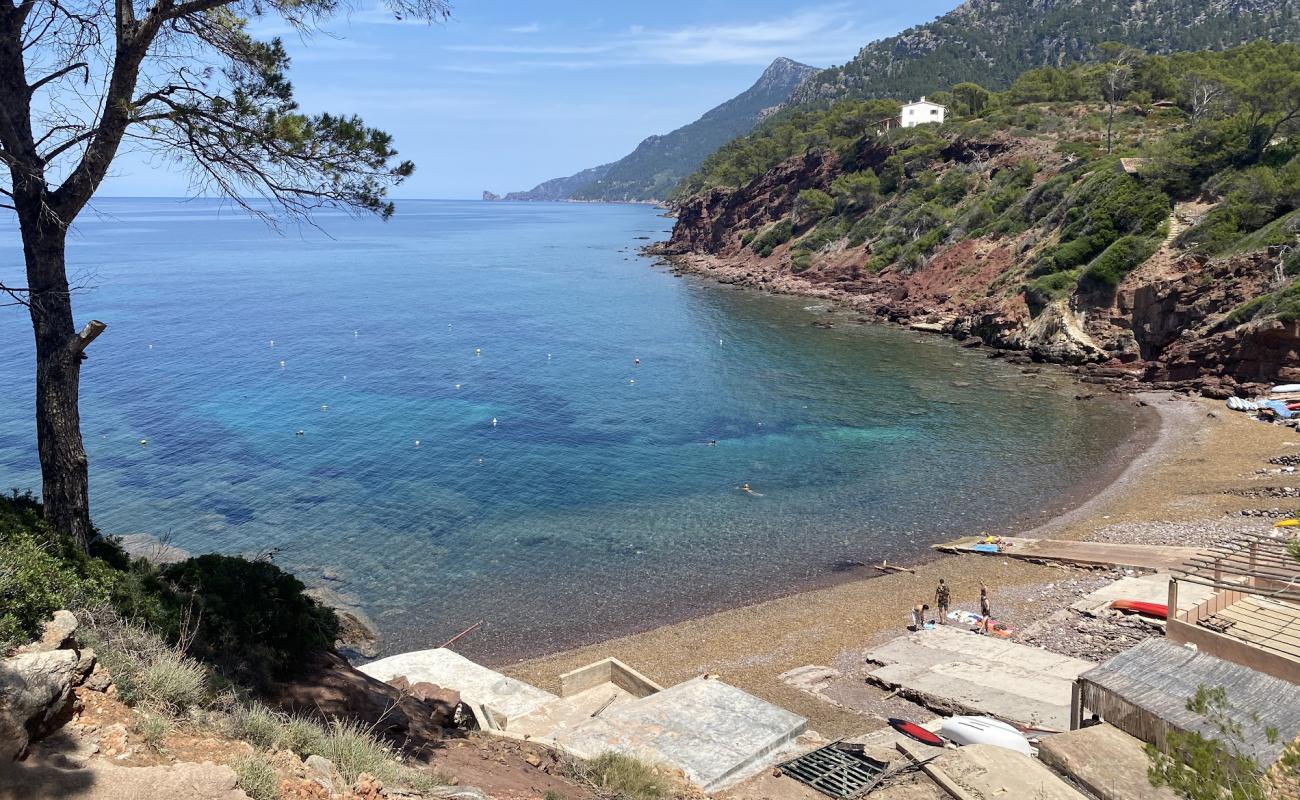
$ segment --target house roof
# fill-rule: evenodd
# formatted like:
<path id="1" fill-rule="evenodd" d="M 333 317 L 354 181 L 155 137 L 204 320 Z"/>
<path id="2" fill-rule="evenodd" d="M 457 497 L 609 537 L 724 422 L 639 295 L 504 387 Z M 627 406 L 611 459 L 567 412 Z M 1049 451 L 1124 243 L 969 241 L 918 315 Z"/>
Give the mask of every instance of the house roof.
<path id="1" fill-rule="evenodd" d="M 946 106 L 927 99 L 923 96 L 920 100 L 903 104 L 904 109 L 905 108 L 910 106 L 925 105 L 933 106 L 946 109 Z"/>
<path id="2" fill-rule="evenodd" d="M 1228 717 L 1241 728 L 1242 740 L 1237 744 L 1243 753 L 1253 756 L 1258 764 L 1266 768 L 1277 760 L 1286 744 L 1300 736 L 1300 686 L 1212 656 L 1159 639 L 1151 639 L 1080 675 L 1079 680 L 1117 696 L 1177 729 L 1198 732 L 1209 738 L 1222 738 L 1218 728 L 1187 708 L 1188 700 L 1195 696 L 1200 687 L 1223 687 L 1229 707 Z M 1277 733 L 1269 737 L 1270 728 Z"/>

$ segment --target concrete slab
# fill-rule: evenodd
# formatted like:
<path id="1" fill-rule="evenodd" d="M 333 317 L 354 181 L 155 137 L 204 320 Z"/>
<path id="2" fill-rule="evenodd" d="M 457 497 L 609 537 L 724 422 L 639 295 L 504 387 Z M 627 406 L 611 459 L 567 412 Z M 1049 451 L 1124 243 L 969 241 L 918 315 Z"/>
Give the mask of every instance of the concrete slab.
<path id="1" fill-rule="evenodd" d="M 1071 609 L 1092 616 L 1099 616 L 1108 612 L 1110 602 L 1117 599 L 1131 599 L 1146 602 L 1166 604 L 1168 599 L 1168 586 L 1171 576 L 1165 572 L 1146 575 L 1125 577 L 1099 589 L 1085 596 L 1071 605 Z M 1186 611 L 1209 599 L 1215 592 L 1214 588 L 1183 582 L 1179 588 L 1179 611 Z"/>
<path id="2" fill-rule="evenodd" d="M 1045 764 L 1070 778 L 1101 800 L 1178 800 L 1178 795 L 1166 787 L 1153 788 L 1147 778 L 1148 758 L 1140 741 L 1109 725 L 1102 724 L 1072 732 L 1045 737 L 1039 744 L 1039 758 Z"/>
<path id="3" fill-rule="evenodd" d="M 524 715 L 509 720 L 508 732 L 513 735 L 530 737 L 536 739 L 552 737 L 562 730 L 576 727 L 597 716 L 605 714 L 616 706 L 637 700 L 637 696 L 611 683 L 605 683 L 546 703 Z"/>
<path id="4" fill-rule="evenodd" d="M 1167 572 L 1180 567 L 1187 561 L 1200 553 L 1197 548 L 1122 544 L 1063 540 L 1002 537 L 997 552 L 987 553 L 973 548 L 983 543 L 982 537 L 966 537 L 960 540 L 933 545 L 934 549 L 944 552 L 1001 556 L 1018 559 L 1094 567 L 1120 567 Z"/>
<path id="5" fill-rule="evenodd" d="M 1086 796 L 1076 790 L 1033 758 L 1007 749 L 986 745 L 969 745 L 953 750 L 947 750 L 924 767 L 924 771 L 953 796 L 965 800 L 1023 799 L 1028 800 L 1089 800 Z M 920 752 L 914 754 L 928 757 L 928 753 Z"/>
<path id="6" fill-rule="evenodd" d="M 1010 722 L 1065 730 L 1069 727 L 1071 688 L 1076 677 L 1096 665 L 1079 659 L 1057 655 L 1044 650 L 947 627 L 907 634 L 867 653 L 866 661 L 882 665 L 868 674 L 868 678 L 940 713 L 967 713 L 991 715 Z"/>
<path id="7" fill-rule="evenodd" d="M 632 702 L 614 706 L 599 716 L 571 729 L 557 731 L 553 739 L 560 747 L 582 758 L 592 758 L 611 750 L 681 769 L 687 779 L 706 791 L 717 791 L 745 779 L 772 764 L 780 751 L 792 743 L 805 729 L 807 720 L 716 679 L 697 678 Z"/>
<path id="8" fill-rule="evenodd" d="M 399 676 L 405 676 L 412 683 L 423 681 L 458 691 L 464 701 L 473 706 L 480 704 L 486 706 L 493 712 L 506 718 L 507 728 L 510 720 L 523 716 L 547 703 L 559 699 L 554 695 L 482 666 L 448 649 L 440 648 L 406 653 L 378 660 L 359 667 L 360 671 L 379 680 L 387 682 Z"/>

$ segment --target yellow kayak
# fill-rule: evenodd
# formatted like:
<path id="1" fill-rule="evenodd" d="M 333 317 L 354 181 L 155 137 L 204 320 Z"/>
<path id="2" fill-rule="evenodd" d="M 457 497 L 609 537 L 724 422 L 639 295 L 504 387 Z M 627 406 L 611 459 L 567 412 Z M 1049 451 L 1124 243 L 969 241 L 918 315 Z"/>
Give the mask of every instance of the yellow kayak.
<path id="1" fill-rule="evenodd" d="M 1296 527 L 1300 526 L 1300 519 L 1294 518 L 1279 520 L 1275 523 L 1275 527 Z"/>

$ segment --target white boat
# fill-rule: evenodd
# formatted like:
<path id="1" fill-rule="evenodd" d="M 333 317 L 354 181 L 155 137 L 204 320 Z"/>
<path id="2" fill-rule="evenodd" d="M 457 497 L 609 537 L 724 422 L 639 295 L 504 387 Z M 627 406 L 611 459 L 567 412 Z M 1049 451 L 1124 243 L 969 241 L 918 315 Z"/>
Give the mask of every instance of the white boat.
<path id="1" fill-rule="evenodd" d="M 1273 386 L 1270 391 L 1271 393 L 1276 394 L 1293 393 L 1300 392 L 1300 384 L 1286 384 L 1282 385 Z"/>
<path id="2" fill-rule="evenodd" d="M 945 738 L 960 745 L 985 744 L 1004 748 L 1032 756 L 1033 752 L 1026 737 L 1014 727 L 991 717 L 981 716 L 954 716 L 943 721 L 939 733 Z"/>

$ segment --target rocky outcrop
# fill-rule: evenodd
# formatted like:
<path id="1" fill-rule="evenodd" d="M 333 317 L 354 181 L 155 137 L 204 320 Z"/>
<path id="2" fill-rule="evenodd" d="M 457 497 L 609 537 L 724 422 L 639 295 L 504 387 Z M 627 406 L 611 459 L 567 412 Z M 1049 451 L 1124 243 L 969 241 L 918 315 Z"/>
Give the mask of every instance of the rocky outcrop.
<path id="1" fill-rule="evenodd" d="M 44 732 L 63 711 L 71 694 L 80 659 L 79 654 L 72 650 L 54 650 L 20 654 L 0 662 L 0 762 L 12 760 L 24 752 L 31 738 Z"/>
<path id="2" fill-rule="evenodd" d="M 210 763 L 182 763 L 144 767 L 120 767 L 100 761 L 94 761 L 81 768 L 67 769 L 52 766 L 15 763 L 0 763 L 0 800 L 157 800 L 250 800 L 244 792 L 237 788 L 237 775 L 231 768 Z"/>
<path id="3" fill-rule="evenodd" d="M 838 158 L 828 151 L 812 151 L 802 157 L 789 159 L 740 189 L 713 189 L 704 194 L 689 198 L 677 208 L 677 220 L 670 240 L 655 252 L 670 255 L 691 253 L 702 254 L 734 254 L 741 248 L 740 233 L 746 230 L 756 230 L 767 224 L 781 219 L 792 212 L 798 192 L 806 188 L 829 190 L 831 182 L 838 173 Z"/>
<path id="4" fill-rule="evenodd" d="M 494 193 L 488 190 L 484 190 L 481 194 L 481 199 L 484 201 L 493 201 L 502 200 L 501 196 Z"/>

